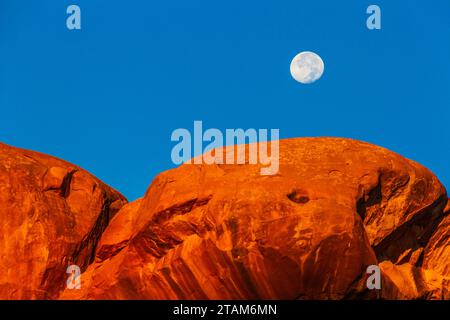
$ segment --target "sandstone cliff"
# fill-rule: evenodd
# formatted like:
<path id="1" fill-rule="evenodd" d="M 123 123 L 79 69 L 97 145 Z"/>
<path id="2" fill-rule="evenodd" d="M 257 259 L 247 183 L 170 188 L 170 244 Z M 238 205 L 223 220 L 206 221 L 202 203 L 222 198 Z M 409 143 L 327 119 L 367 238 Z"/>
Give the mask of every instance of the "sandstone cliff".
<path id="1" fill-rule="evenodd" d="M 450 231 L 446 190 L 429 170 L 388 150 L 365 143 L 346 139 L 316 138 L 281 140 L 280 145 L 280 171 L 275 176 L 261 176 L 259 165 L 186 165 L 161 173 L 153 182 L 143 198 L 126 206 L 116 215 L 100 240 L 95 261 L 82 275 L 82 290 L 66 290 L 60 298 L 67 299 L 337 299 L 376 298 L 393 299 L 432 298 L 449 299 L 450 259 Z M 366 266 L 379 263 L 383 273 L 383 284 L 380 292 L 366 290 Z"/>
<path id="2" fill-rule="evenodd" d="M 126 202 L 125 198 L 82 169 L 66 162 L 49 156 L 0 144 L 0 299 L 53 299 L 58 297 L 61 290 L 65 289 L 67 276 L 66 269 L 69 264 L 77 264 L 83 271 L 94 259 L 98 240 L 112 217 Z"/>
<path id="3" fill-rule="evenodd" d="M 0 144 L 0 299 L 378 299 L 450 299 L 450 204 L 444 187 L 429 170 L 388 150 L 365 143 L 347 139 L 311 138 L 280 140 L 280 170 L 275 176 L 261 176 L 259 165 L 185 165 L 162 173 L 156 177 L 143 198 L 127 204 L 125 198 L 79 167 L 49 156 Z M 79 265 L 83 272 L 81 290 L 66 290 L 66 267 L 71 264 Z M 382 290 L 368 290 L 365 283 L 367 266 L 378 264 L 382 271 Z"/>

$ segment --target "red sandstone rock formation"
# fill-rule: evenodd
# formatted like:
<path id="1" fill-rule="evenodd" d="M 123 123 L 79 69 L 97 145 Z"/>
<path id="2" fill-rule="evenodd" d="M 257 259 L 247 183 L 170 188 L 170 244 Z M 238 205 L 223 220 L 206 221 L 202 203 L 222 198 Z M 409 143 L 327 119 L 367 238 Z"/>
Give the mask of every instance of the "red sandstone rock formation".
<path id="1" fill-rule="evenodd" d="M 125 206 L 115 217 L 101 239 L 95 261 L 82 276 L 82 290 L 66 290 L 60 298 L 69 299 L 303 299 L 383 298 L 388 299 L 439 298 L 449 299 L 450 232 L 446 190 L 434 175 L 425 168 L 390 151 L 365 143 L 344 139 L 321 138 L 282 140 L 280 144 L 280 171 L 275 176 L 260 176 L 260 165 L 186 165 L 161 173 L 153 182 L 143 199 Z M 379 264 L 383 272 L 382 292 L 368 291 L 365 284 L 367 265 Z"/>
<path id="2" fill-rule="evenodd" d="M 93 261 L 98 240 L 112 217 L 126 202 L 125 198 L 82 169 L 66 162 L 40 153 L 23 150 L 0 144 L 0 299 L 48 299 L 57 298 L 61 290 L 65 288 L 67 276 L 66 269 L 69 264 L 78 264 L 83 271 Z"/>
<path id="3" fill-rule="evenodd" d="M 162 173 L 156 177 L 143 198 L 128 204 L 122 196 L 78 167 L 45 155 L 0 145 L 0 298 L 19 299 L 41 298 L 80 299 L 373 299 L 450 299 L 450 205 L 444 188 L 435 176 L 425 168 L 388 150 L 365 143 L 346 139 L 316 138 L 312 139 L 293 139 L 280 141 L 280 171 L 274 176 L 261 176 L 259 165 L 185 165 Z M 78 264 L 83 269 L 81 290 L 64 290 L 67 276 L 65 272 L 68 264 Z M 366 267 L 378 263 L 383 273 L 382 291 L 378 292 L 366 288 Z"/>

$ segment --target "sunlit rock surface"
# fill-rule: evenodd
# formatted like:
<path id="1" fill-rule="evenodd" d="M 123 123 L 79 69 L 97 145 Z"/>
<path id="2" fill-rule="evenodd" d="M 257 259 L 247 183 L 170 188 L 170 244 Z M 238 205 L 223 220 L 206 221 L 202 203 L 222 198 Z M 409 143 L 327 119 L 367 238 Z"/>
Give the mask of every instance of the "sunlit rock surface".
<path id="1" fill-rule="evenodd" d="M 52 299 L 57 298 L 66 285 L 67 276 L 66 271 L 67 265 L 76 264 L 83 270 L 94 261 L 97 243 L 109 221 L 126 202 L 125 198 L 79 167 L 53 157 L 30 151 L 14 148 L 0 143 L 0 299 Z"/>
<path id="2" fill-rule="evenodd" d="M 53 157 L 0 144 L 0 299 L 450 299 L 450 204 L 444 187 L 429 170 L 388 150 L 365 143 L 347 139 L 312 138 L 280 140 L 280 166 L 277 175 L 261 176 L 261 166 L 248 164 L 224 165 L 186 165 L 161 173 L 156 177 L 143 198 L 128 204 L 124 197 L 79 167 Z M 379 265 L 382 273 L 382 290 L 368 290 L 366 268 L 374 264 Z M 67 267 L 74 264 L 81 268 L 81 290 L 66 289 Z"/>
<path id="3" fill-rule="evenodd" d="M 378 299 L 448 299 L 450 248 L 449 209 L 445 188 L 429 170 L 388 150 L 365 143 L 347 139 L 312 138 L 280 140 L 280 169 L 277 175 L 261 176 L 259 165 L 186 165 L 158 174 L 143 198 L 124 207 L 113 219 L 100 240 L 95 260 L 82 275 L 82 290 L 64 290 L 61 299 Z M 366 267 L 378 263 L 382 271 L 382 288 L 379 292 L 366 288 Z"/>

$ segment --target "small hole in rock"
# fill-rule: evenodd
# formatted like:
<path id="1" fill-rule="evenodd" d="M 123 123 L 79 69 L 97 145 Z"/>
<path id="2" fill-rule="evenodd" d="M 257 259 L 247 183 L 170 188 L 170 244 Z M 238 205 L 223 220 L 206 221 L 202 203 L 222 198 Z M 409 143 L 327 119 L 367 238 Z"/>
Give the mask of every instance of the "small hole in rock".
<path id="1" fill-rule="evenodd" d="M 292 201 L 296 203 L 303 204 L 307 203 L 310 200 L 306 192 L 299 190 L 294 190 L 288 194 L 287 197 Z"/>

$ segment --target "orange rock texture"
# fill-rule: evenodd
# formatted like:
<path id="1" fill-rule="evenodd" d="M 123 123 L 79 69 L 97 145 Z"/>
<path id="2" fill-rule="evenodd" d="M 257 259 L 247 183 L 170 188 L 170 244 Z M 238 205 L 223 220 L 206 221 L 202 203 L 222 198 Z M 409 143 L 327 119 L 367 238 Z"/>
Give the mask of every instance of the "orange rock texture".
<path id="1" fill-rule="evenodd" d="M 23 150 L 0 144 L 0 299 L 55 299 L 66 286 L 66 268 L 71 264 L 79 265 L 83 271 L 94 260 L 97 243 L 109 221 L 126 202 L 124 197 L 82 169 L 66 162 L 40 153 Z"/>
<path id="2" fill-rule="evenodd" d="M 103 299 L 331 299 L 374 298 L 397 299 L 420 298 L 448 298 L 449 228 L 444 208 L 447 203 L 446 191 L 436 177 L 427 169 L 388 150 L 354 140 L 322 138 L 282 140 L 280 144 L 280 169 L 278 175 L 262 176 L 258 165 L 186 165 L 160 174 L 153 182 L 143 199 L 124 207 L 112 221 L 108 229 L 122 231 L 106 232 L 100 243 L 96 260 L 83 276 L 82 291 L 66 290 L 62 298 Z M 381 292 L 369 291 L 366 286 L 366 267 L 373 264 L 380 264 L 384 281 Z"/>
<path id="3" fill-rule="evenodd" d="M 186 164 L 160 174 L 156 177 L 143 198 L 128 204 L 123 197 L 77 167 L 50 157 L 1 145 L 0 161 L 0 200 L 2 272 L 0 276 L 0 298 L 112 299 L 431 299 L 450 299 L 450 227 L 448 198 L 444 187 L 429 170 L 386 149 L 354 140 L 330 138 L 281 139 L 279 173 L 269 176 L 260 175 L 261 165 L 246 164 L 226 165 Z M 63 290 L 67 276 L 65 272 L 68 264 L 79 264 L 83 272 L 80 290 Z M 379 265 L 382 271 L 382 290 L 368 290 L 366 284 L 368 265 Z"/>

